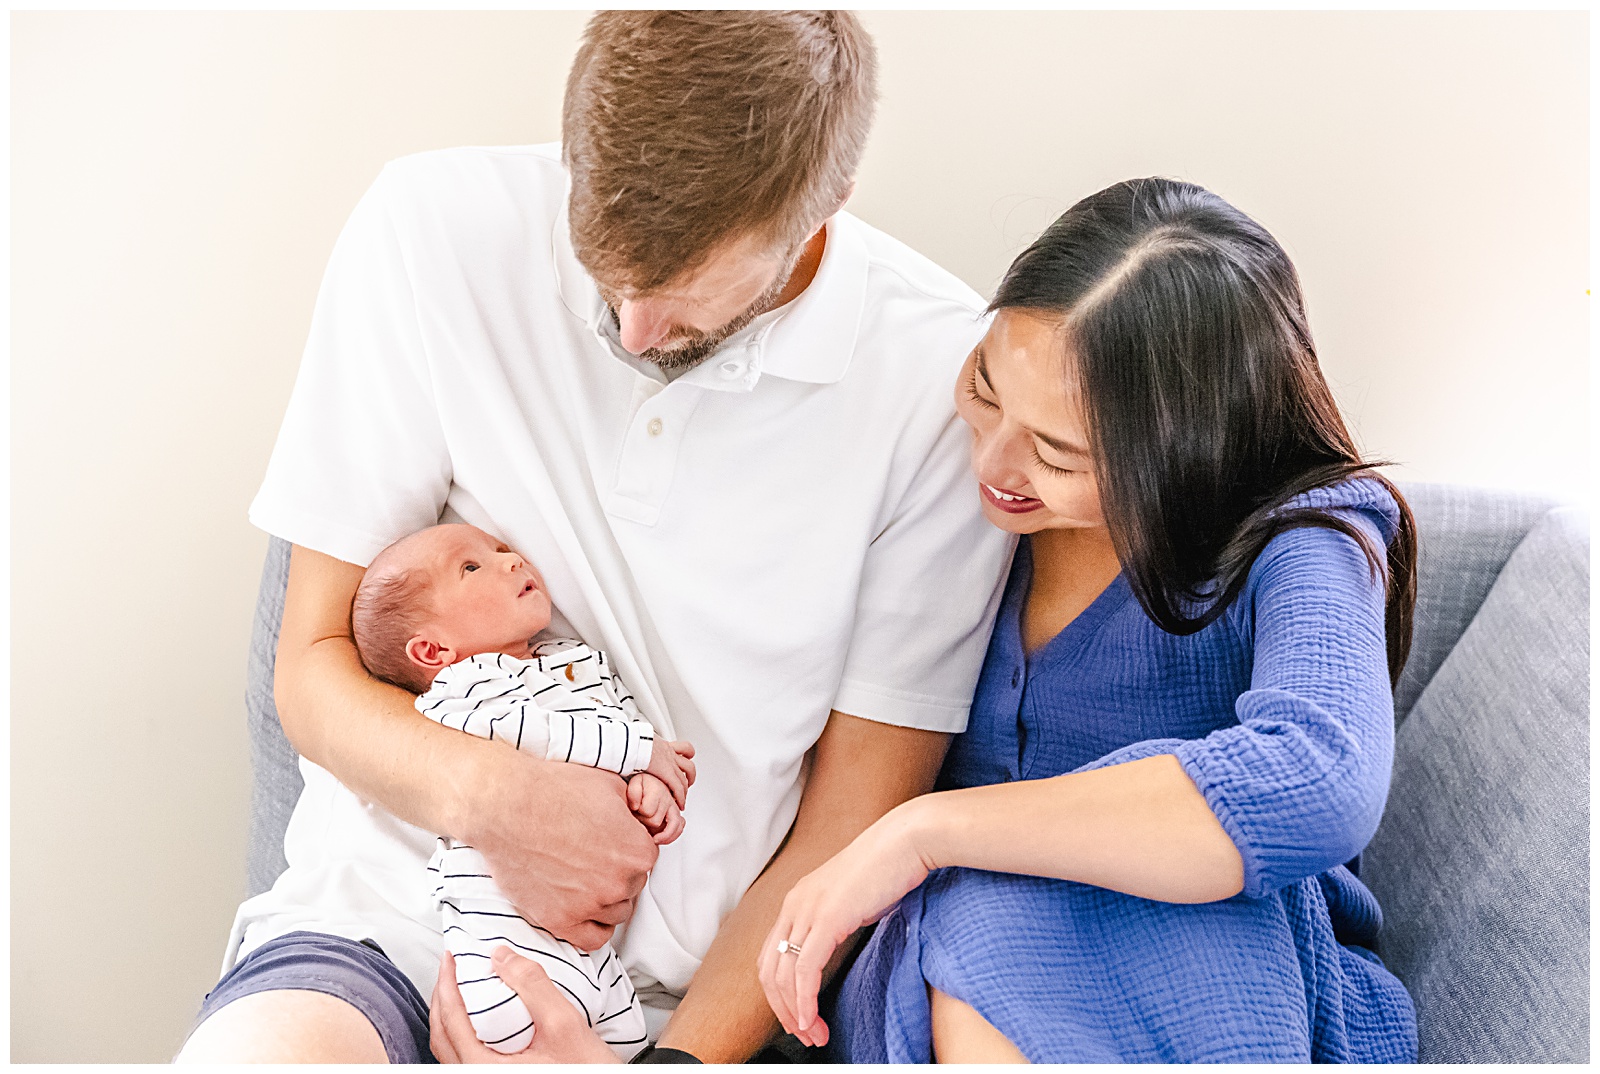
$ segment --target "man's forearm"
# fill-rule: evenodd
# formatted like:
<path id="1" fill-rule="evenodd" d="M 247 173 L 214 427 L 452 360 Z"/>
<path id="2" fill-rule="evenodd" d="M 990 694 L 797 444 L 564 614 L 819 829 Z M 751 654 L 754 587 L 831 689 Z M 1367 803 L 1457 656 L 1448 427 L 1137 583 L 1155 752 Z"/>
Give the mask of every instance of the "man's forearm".
<path id="1" fill-rule="evenodd" d="M 849 843 L 856 833 L 839 833 L 842 838 L 800 846 L 792 839 L 751 887 L 724 922 L 682 1001 L 657 1044 L 685 1050 L 706 1062 L 744 1062 L 780 1032 L 779 1024 L 762 992 L 756 969 L 759 946 L 776 919 L 786 893 L 802 877 Z"/>
<path id="2" fill-rule="evenodd" d="M 348 788 L 406 821 L 426 830 L 460 835 L 464 788 L 470 787 L 484 741 L 439 725 L 415 712 L 412 694 L 368 676 L 348 638 L 333 637 L 318 640 L 280 664 L 276 693 L 281 721 L 291 742 L 303 756 L 334 774 Z"/>
<path id="3" fill-rule="evenodd" d="M 657 1044 L 687 1051 L 706 1062 L 740 1062 L 752 1055 L 777 1034 L 779 1027 L 759 982 L 757 963 L 761 944 L 777 918 L 784 899 L 796 882 L 835 854 L 890 809 L 931 789 L 950 738 L 946 734 L 881 724 L 834 711 L 815 749 L 812 767 L 790 837 L 726 920 Z M 827 977 L 849 949 L 846 944 L 828 968 Z"/>

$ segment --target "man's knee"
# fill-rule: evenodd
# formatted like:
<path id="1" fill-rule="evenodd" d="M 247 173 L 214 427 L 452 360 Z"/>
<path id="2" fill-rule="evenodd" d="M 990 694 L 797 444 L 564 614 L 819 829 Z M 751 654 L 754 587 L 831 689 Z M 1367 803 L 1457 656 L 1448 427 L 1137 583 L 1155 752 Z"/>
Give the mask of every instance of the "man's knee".
<path id="1" fill-rule="evenodd" d="M 274 990 L 246 994 L 215 1011 L 192 1032 L 173 1062 L 185 1063 L 387 1063 L 387 1052 L 376 1028 L 355 1006 L 329 994 L 303 990 Z"/>

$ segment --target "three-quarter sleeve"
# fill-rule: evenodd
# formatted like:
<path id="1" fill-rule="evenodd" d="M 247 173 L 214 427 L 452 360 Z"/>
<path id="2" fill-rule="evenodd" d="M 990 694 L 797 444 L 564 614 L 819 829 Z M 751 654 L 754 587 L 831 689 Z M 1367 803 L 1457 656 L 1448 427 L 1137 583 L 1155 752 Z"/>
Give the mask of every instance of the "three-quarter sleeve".
<path id="1" fill-rule="evenodd" d="M 1393 753 L 1393 714 L 1385 638 L 1385 585 L 1351 537 L 1323 528 L 1304 527 L 1278 535 L 1263 551 L 1228 618 L 1254 652 L 1249 688 L 1239 695 L 1233 708 L 1238 722 L 1198 739 L 1154 738 L 1129 744 L 1075 770 L 1094 770 L 1159 755 L 1176 755 L 1241 855 L 1246 896 L 1259 897 L 1354 859 L 1375 833 L 1387 796 Z M 1367 521 L 1358 521 L 1380 547 L 1382 539 Z"/>
<path id="2" fill-rule="evenodd" d="M 1303 527 L 1276 536 L 1260 556 L 1241 595 L 1236 620 L 1248 635 L 1255 653 L 1249 688 L 1234 703 L 1238 724 L 1160 752 L 1175 753 L 1239 851 L 1244 863 L 1244 894 L 1255 898 L 1338 865 L 1356 856 L 1375 833 L 1387 794 L 1393 751 L 1393 715 L 1385 639 L 1385 582 L 1374 573 L 1362 549 L 1347 535 L 1319 527 Z"/>

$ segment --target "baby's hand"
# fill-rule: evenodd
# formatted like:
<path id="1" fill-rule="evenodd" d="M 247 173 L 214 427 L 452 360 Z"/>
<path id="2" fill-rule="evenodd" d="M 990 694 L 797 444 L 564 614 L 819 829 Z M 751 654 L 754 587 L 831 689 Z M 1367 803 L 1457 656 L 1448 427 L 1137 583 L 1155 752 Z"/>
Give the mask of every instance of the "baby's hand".
<path id="1" fill-rule="evenodd" d="M 695 750 L 687 741 L 670 741 L 658 737 L 654 740 L 651 758 L 644 771 L 659 780 L 671 793 L 676 806 L 681 810 L 686 804 L 686 794 L 688 787 L 694 783 L 696 771 L 692 759 Z"/>
<path id="2" fill-rule="evenodd" d="M 647 770 L 630 777 L 627 787 L 627 800 L 630 808 L 651 834 L 656 845 L 664 845 L 675 840 L 685 827 L 685 820 L 668 786 Z"/>

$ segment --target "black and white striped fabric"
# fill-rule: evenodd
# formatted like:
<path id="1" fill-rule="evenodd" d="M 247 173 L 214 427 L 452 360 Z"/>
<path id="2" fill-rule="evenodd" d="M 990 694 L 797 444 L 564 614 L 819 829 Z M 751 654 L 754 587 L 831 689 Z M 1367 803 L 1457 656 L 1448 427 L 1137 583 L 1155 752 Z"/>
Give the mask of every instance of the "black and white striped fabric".
<path id="1" fill-rule="evenodd" d="M 432 720 L 480 737 L 498 739 L 546 759 L 598 766 L 626 777 L 647 767 L 655 734 L 608 665 L 604 653 L 573 641 L 555 641 L 536 646 L 534 660 L 523 660 L 501 654 L 481 654 L 444 669 L 416 707 Z M 481 854 L 471 846 L 441 837 L 428 869 L 435 882 L 433 896 L 441 914 L 444 941 L 455 958 L 457 981 L 477 1035 L 489 1048 L 508 1054 L 524 1050 L 534 1038 L 535 1026 L 520 998 L 489 969 L 491 953 L 502 944 L 538 962 L 624 1062 L 645 1046 L 646 1030 L 642 1008 L 611 945 L 586 953 L 523 918 L 496 885 Z"/>

